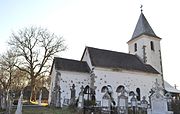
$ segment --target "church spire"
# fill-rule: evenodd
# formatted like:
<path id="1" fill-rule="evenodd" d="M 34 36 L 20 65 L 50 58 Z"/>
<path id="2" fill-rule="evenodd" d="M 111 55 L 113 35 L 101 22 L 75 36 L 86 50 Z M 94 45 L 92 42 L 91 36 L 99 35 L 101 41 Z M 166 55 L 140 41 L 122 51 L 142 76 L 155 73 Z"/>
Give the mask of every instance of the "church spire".
<path id="1" fill-rule="evenodd" d="M 141 13 L 139 17 L 139 19 L 136 25 L 134 32 L 130 41 L 140 36 L 141 35 L 146 35 L 155 37 L 159 38 L 155 33 L 146 19 L 142 11 L 143 11 L 142 8 L 142 4 L 140 8 L 141 8 Z"/>

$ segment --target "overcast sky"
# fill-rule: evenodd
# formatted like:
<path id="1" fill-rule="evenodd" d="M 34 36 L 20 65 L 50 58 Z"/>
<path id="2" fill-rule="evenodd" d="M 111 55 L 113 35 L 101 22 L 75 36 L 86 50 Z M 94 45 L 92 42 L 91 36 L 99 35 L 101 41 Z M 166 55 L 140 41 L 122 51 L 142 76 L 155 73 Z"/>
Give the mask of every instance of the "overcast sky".
<path id="1" fill-rule="evenodd" d="M 180 87 L 180 76 L 179 72 L 180 64 L 180 51 L 177 49 L 180 49 L 179 38 L 180 40 L 180 12 L 180 1 L 178 0 L 0 0 L 0 45 L 1 47 L 0 54 L 8 48 L 6 42 L 8 41 L 9 37 L 13 31 L 15 32 L 25 27 L 34 26 L 40 26 L 46 28 L 57 35 L 63 36 L 66 41 L 68 47 L 67 51 L 61 54 L 55 56 L 60 56 L 66 58 L 80 60 L 81 57 L 84 50 L 85 46 L 89 46 L 98 48 L 111 50 L 128 53 L 128 47 L 126 42 L 130 39 L 133 33 L 136 24 L 140 14 L 140 5 L 143 4 L 143 12 L 148 21 L 156 34 L 158 36 L 162 38 L 161 43 L 162 56 L 163 62 L 164 78 L 172 85 L 176 84 Z"/>

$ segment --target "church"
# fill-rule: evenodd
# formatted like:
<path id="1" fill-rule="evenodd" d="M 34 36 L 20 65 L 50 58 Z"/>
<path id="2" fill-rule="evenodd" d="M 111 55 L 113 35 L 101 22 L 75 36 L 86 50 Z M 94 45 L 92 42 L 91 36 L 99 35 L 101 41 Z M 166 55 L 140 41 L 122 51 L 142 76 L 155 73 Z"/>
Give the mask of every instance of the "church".
<path id="1" fill-rule="evenodd" d="M 90 89 L 91 94 L 89 95 L 90 99 L 94 99 L 99 102 L 99 106 L 103 105 L 101 103 L 104 93 L 104 89 L 107 88 L 111 91 L 111 96 L 114 100 L 116 106 L 117 102 L 117 95 L 119 90 L 123 88 L 129 93 L 135 93 L 139 102 L 144 95 L 147 99 L 150 94 L 151 89 L 156 85 L 153 84 L 157 81 L 160 87 L 165 90 L 166 83 L 163 78 L 163 72 L 161 54 L 161 48 L 160 44 L 161 38 L 155 34 L 153 30 L 142 12 L 141 13 L 132 36 L 127 43 L 129 48 L 129 53 L 124 53 L 110 50 L 100 49 L 92 47 L 85 47 L 84 52 L 82 55 L 81 60 L 75 60 L 63 58 L 55 57 L 53 61 L 50 74 L 51 80 L 50 86 L 49 97 L 48 101 L 50 105 L 54 101 L 55 97 L 54 98 L 53 93 L 57 87 L 60 92 L 58 96 L 56 94 L 56 100 L 61 101 L 61 107 L 63 103 L 68 104 L 71 102 L 72 97 L 71 92 L 72 88 L 75 89 L 74 99 L 78 99 L 79 93 L 81 92 L 81 88 L 84 86 L 85 90 Z M 168 90 L 177 93 L 180 91 L 172 88 Z"/>

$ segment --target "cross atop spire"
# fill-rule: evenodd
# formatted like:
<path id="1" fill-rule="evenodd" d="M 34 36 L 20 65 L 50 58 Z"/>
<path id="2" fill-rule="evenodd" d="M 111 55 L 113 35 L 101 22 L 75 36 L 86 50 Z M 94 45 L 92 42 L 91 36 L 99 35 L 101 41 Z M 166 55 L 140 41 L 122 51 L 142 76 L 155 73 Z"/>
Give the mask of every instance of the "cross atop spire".
<path id="1" fill-rule="evenodd" d="M 143 7 L 142 3 L 140 7 L 141 9 L 141 14 L 143 11 Z"/>

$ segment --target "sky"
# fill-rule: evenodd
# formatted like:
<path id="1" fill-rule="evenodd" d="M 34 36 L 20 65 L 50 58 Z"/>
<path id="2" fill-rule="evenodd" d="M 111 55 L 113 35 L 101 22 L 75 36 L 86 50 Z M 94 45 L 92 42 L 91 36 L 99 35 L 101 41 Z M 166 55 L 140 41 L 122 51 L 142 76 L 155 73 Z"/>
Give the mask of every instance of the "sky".
<path id="1" fill-rule="evenodd" d="M 127 41 L 131 38 L 140 14 L 140 9 L 141 3 L 143 6 L 143 12 L 146 18 L 150 24 L 157 36 L 162 38 L 161 42 L 161 46 L 163 65 L 164 79 L 169 82 L 172 86 L 177 85 L 180 90 L 180 85 L 179 64 L 180 52 L 177 50 L 180 49 L 179 39 L 180 25 L 180 6 L 179 8 L 180 0 L 0 0 L 0 54 L 6 51 L 8 48 L 7 42 L 12 33 L 17 31 L 26 27 L 34 26 L 46 28 L 51 32 L 63 37 L 68 48 L 65 52 L 55 55 L 57 56 L 72 59 L 80 60 L 85 47 L 87 46 L 116 51 L 128 53 L 128 48 Z"/>

